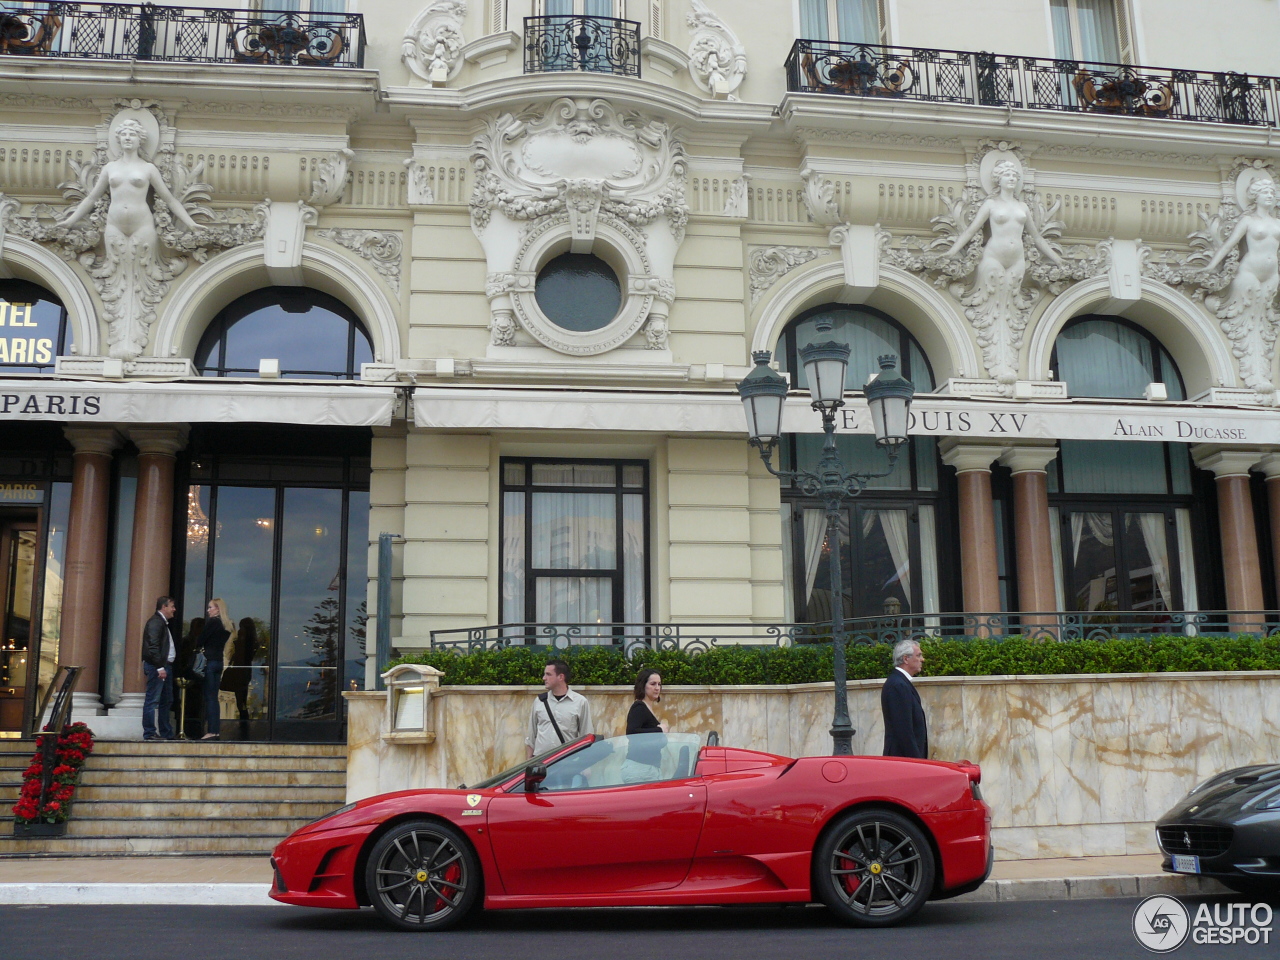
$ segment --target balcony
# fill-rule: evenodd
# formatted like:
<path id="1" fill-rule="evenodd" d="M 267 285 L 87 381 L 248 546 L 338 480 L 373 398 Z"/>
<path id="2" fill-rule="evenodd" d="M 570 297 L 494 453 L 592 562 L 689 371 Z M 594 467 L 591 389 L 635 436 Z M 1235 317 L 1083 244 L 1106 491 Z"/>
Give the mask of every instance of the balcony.
<path id="1" fill-rule="evenodd" d="M 640 74 L 639 22 L 594 16 L 554 15 L 524 18 L 525 49 L 524 73 L 535 73 L 581 71 L 639 78 Z"/>
<path id="2" fill-rule="evenodd" d="M 1251 76 L 1230 72 L 1209 72 L 997 55 L 988 53 L 827 42 L 797 39 L 786 62 L 789 91 L 796 92 L 908 100 L 1249 125 L 1275 126 L 1280 115 L 1280 78 Z"/>
<path id="3" fill-rule="evenodd" d="M 0 8 L 0 55 L 45 58 L 339 67 L 362 68 L 365 45 L 363 18 L 357 14 L 312 14 L 139 5 L 52 2 L 29 8 Z"/>

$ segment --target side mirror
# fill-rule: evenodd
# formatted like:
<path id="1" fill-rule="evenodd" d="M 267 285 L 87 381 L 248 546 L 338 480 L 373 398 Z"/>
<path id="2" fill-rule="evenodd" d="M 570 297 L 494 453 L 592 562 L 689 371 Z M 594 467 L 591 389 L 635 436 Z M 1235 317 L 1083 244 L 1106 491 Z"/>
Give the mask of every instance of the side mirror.
<path id="1" fill-rule="evenodd" d="M 545 780 L 547 773 L 546 765 L 541 764 L 534 764 L 525 769 L 524 788 L 526 793 L 532 793 L 537 791 L 539 785 Z"/>

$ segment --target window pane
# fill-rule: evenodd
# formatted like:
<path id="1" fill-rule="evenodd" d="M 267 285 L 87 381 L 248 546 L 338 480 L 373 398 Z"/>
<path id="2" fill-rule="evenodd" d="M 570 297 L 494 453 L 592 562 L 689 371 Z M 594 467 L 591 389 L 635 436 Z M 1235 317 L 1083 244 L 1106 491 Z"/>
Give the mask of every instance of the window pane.
<path id="1" fill-rule="evenodd" d="M 1167 450 L 1169 458 L 1171 478 L 1171 494 L 1191 495 L 1191 460 L 1189 452 L 1190 446 L 1186 444 L 1176 443 L 1168 443 Z"/>
<path id="2" fill-rule="evenodd" d="M 62 350 L 65 312 L 60 304 L 48 293 L 35 285 L 21 282 L 0 283 L 0 367 L 6 372 L 27 372 L 52 371 L 56 357 Z"/>
<path id="3" fill-rule="evenodd" d="M 126 645 L 128 588 L 133 521 L 136 492 L 136 459 L 121 457 L 117 461 L 119 469 L 111 553 L 110 579 L 107 586 L 108 613 L 104 626 L 106 634 L 106 655 L 104 659 L 103 696 L 106 703 L 113 705 L 121 699 Z"/>
<path id="4" fill-rule="evenodd" d="M 347 542 L 345 615 L 346 621 L 344 688 L 351 690 L 363 689 L 367 654 L 366 639 L 367 635 L 366 622 L 368 618 L 367 600 L 369 585 L 368 579 L 369 539 L 369 492 L 352 490 L 349 494 Z"/>
<path id="5" fill-rule="evenodd" d="M 525 466 L 521 463 L 506 462 L 503 467 L 503 482 L 508 485 L 513 486 L 523 486 L 525 482 Z"/>
<path id="6" fill-rule="evenodd" d="M 1063 440 L 1059 441 L 1064 493 L 1164 494 L 1168 492 L 1165 470 L 1164 444 L 1140 441 L 1093 441 Z"/>
<path id="7" fill-rule="evenodd" d="M 793 327 L 797 351 L 808 344 L 831 341 L 848 344 L 851 348 L 846 377 L 846 390 L 862 390 L 870 376 L 880 372 L 878 357 L 885 354 L 900 354 L 901 338 L 898 329 L 878 317 L 849 308 L 833 307 L 808 317 Z M 792 374 L 798 388 L 807 389 L 808 385 L 803 364 L 797 360 L 798 369 Z M 823 331 L 818 329 L 818 322 L 824 319 L 833 320 L 832 330 Z"/>
<path id="8" fill-rule="evenodd" d="M 1074 511 L 1067 514 L 1070 531 L 1070 542 L 1065 545 L 1069 553 L 1072 571 L 1067 600 L 1070 609 L 1084 611 L 1117 610 L 1119 606 L 1115 544 L 1113 528 L 1113 515 L 1109 512 L 1092 512 Z"/>
<path id="9" fill-rule="evenodd" d="M 642 623 L 646 621 L 645 598 L 645 546 L 643 512 L 643 495 L 627 494 L 623 496 L 623 519 L 624 621 L 630 623 Z"/>
<path id="10" fill-rule="evenodd" d="M 504 521 L 503 525 L 502 592 L 502 621 L 506 623 L 519 623 L 525 621 L 525 494 L 521 492 L 507 492 L 503 498 Z"/>
<path id="11" fill-rule="evenodd" d="M 1051 0 L 1051 13 L 1056 59 L 1069 60 L 1075 59 L 1074 46 L 1071 33 L 1070 14 L 1068 6 L 1068 0 Z"/>
<path id="12" fill-rule="evenodd" d="M 1194 555 L 1190 509 L 1180 508 L 1175 511 L 1177 544 L 1179 553 L 1182 593 L 1182 608 L 1188 611 L 1198 610 L 1198 590 L 1195 570 Z"/>
<path id="13" fill-rule="evenodd" d="M 936 524 L 934 507 L 930 505 L 923 505 L 918 508 L 919 514 L 919 529 L 922 589 L 922 611 L 926 613 L 940 612 Z"/>
<path id="14" fill-rule="evenodd" d="M 616 568 L 617 561 L 615 516 L 616 498 L 609 494 L 536 493 L 532 495 L 533 567 L 545 569 L 582 569 L 611 570 Z"/>
<path id="15" fill-rule="evenodd" d="M 555 258 L 542 269 L 535 282 L 535 296 L 538 306 L 552 323 L 566 330 L 581 332 L 598 330 L 607 326 L 617 314 L 622 302 L 620 285 L 616 274 L 606 262 L 590 254 L 567 253 Z"/>
<path id="16" fill-rule="evenodd" d="M 827 0 L 800 0 L 800 30 L 802 39 L 824 41 L 829 38 L 829 31 L 827 17 Z"/>
<path id="17" fill-rule="evenodd" d="M 586 623 L 608 624 L 612 622 L 612 581 L 604 578 L 555 578 L 543 577 L 536 581 L 536 620 L 540 623 Z M 605 643 L 613 642 L 607 630 L 596 635 Z"/>
<path id="18" fill-rule="evenodd" d="M 1166 528 L 1168 524 L 1165 513 L 1126 513 L 1125 518 L 1125 550 L 1130 596 L 1130 610 L 1164 611 L 1172 608 L 1172 584 Z"/>
<path id="19" fill-rule="evenodd" d="M 639 465 L 628 465 L 623 467 L 623 486 L 627 488 L 641 488 L 644 484 L 645 470 L 643 466 Z"/>
<path id="20" fill-rule="evenodd" d="M 37 675 L 37 696 L 43 698 L 49 684 L 53 682 L 59 665 L 60 627 L 63 603 L 64 576 L 72 484 L 67 482 L 51 483 L 45 564 L 39 669 Z"/>
<path id="21" fill-rule="evenodd" d="M 866 616 L 906 614 L 912 612 L 911 593 L 912 588 L 909 543 L 910 524 L 907 511 L 896 509 L 862 509 L 859 513 L 859 544 L 855 547 L 854 594 L 862 593 L 861 609 L 853 611 L 853 616 Z"/>
<path id="22" fill-rule="evenodd" d="M 1099 319 L 1081 322 L 1066 329 L 1057 337 L 1058 376 L 1066 382 L 1071 396 L 1125 398 L 1142 399 L 1146 386 L 1155 380 L 1151 342 L 1145 335 L 1113 321 Z"/>
<path id="23" fill-rule="evenodd" d="M 837 449 L 847 470 L 878 472 L 885 469 L 888 462 L 883 449 L 877 445 L 873 436 L 840 434 L 836 438 Z M 818 434 L 795 434 L 797 469 L 816 471 L 823 447 L 824 437 Z M 900 456 L 891 475 L 870 480 L 867 489 L 911 489 L 910 459 L 906 456 Z"/>
<path id="24" fill-rule="evenodd" d="M 1075 0 L 1080 31 L 1083 59 L 1108 63 L 1115 63 L 1119 61 L 1119 46 L 1117 34 L 1117 24 L 1113 0 Z"/>
<path id="25" fill-rule="evenodd" d="M 910 445 L 916 459 L 916 489 L 923 491 L 935 491 L 938 485 L 937 476 L 937 439 L 933 437 L 915 437 L 910 439 Z"/>
<path id="26" fill-rule="evenodd" d="M 789 501 L 783 500 L 780 505 L 781 541 L 783 568 L 784 618 L 789 621 L 797 617 L 794 592 L 795 563 L 793 533 L 793 506 Z"/>
<path id="27" fill-rule="evenodd" d="M 918 394 L 933 392 L 935 385 L 927 360 L 919 346 L 912 340 L 909 345 L 911 364 L 911 380 Z"/>
<path id="28" fill-rule="evenodd" d="M 617 468 L 612 464 L 559 464 L 535 463 L 532 467 L 532 483 L 536 486 L 567 486 L 612 487 L 616 486 Z"/>
<path id="29" fill-rule="evenodd" d="M 875 44 L 879 42 L 879 26 L 876 0 L 836 0 L 836 7 L 839 39 L 844 42 Z"/>

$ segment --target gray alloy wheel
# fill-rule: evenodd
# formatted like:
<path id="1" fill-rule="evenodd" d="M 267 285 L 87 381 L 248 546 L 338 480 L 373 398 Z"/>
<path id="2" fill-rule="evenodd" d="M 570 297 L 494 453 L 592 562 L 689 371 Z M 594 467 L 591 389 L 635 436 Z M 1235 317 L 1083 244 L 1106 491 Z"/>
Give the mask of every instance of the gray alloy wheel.
<path id="1" fill-rule="evenodd" d="M 920 828 L 905 817 L 889 810 L 869 809 L 845 814 L 827 833 L 816 849 L 813 868 L 815 892 L 824 903 L 845 921 L 858 926 L 888 926 L 907 920 L 922 907 L 932 892 L 936 868 L 932 848 Z"/>
<path id="2" fill-rule="evenodd" d="M 480 866 L 469 842 L 454 827 L 434 821 L 414 821 L 400 824 L 379 839 L 369 857 L 366 869 L 366 890 L 374 908 L 384 920 L 401 929 L 421 931 L 446 929 L 460 921 L 474 905 L 480 888 Z"/>

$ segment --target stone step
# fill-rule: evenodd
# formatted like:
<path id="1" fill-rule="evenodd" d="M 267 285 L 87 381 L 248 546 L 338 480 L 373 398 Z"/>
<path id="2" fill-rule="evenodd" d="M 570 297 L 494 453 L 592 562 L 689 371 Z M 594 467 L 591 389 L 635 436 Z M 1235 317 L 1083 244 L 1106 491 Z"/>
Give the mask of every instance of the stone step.
<path id="1" fill-rule="evenodd" d="M 164 785 L 129 783 L 114 783 L 101 785 L 83 784 L 77 788 L 76 798 L 86 800 L 141 803 L 156 801 L 224 802 L 231 801 L 275 801 L 331 803 L 336 807 L 345 804 L 345 785 L 289 785 L 284 788 L 264 787 L 257 783 L 229 785 Z M 16 787 L 12 793 L 16 800 L 17 792 Z"/>
<path id="2" fill-rule="evenodd" d="M 129 783 L 142 785 L 215 786 L 251 784 L 265 788 L 298 785 L 345 786 L 345 771 L 295 771 L 196 769 L 166 769 L 122 768 L 103 770 L 87 765 L 81 775 L 81 784 L 88 786 Z"/>
<path id="3" fill-rule="evenodd" d="M 195 753 L 174 753 L 153 756 L 126 754 L 93 755 L 87 762 L 88 769 L 97 770 L 137 769 L 142 768 L 154 770 L 185 769 L 231 771 L 239 770 L 279 772 L 288 771 L 345 772 L 346 757 L 295 756 L 286 754 L 268 755 L 232 755 L 208 756 Z"/>
<path id="4" fill-rule="evenodd" d="M 95 741 L 94 756 L 142 755 L 151 756 L 197 752 L 214 756 L 264 756 L 279 755 L 325 757 L 346 757 L 346 745 L 342 743 L 295 743 L 187 740 L 183 741 Z"/>
<path id="5" fill-rule="evenodd" d="M 128 855 L 269 855 L 283 837 L 274 835 L 211 836 L 201 835 L 157 837 L 89 836 L 51 838 L 16 839 L 9 835 L 0 835 L 0 859 L 8 858 Z"/>
<path id="6" fill-rule="evenodd" d="M 240 820 L 235 819 L 164 817 L 127 817 L 123 818 L 81 817 L 79 809 L 74 809 L 68 824 L 67 837 L 163 837 L 196 836 L 219 837 L 258 836 L 274 837 L 278 841 L 316 818 L 312 817 L 268 817 Z"/>
<path id="7" fill-rule="evenodd" d="M 169 819 L 219 819 L 240 822 L 253 819 L 276 818 L 315 820 L 332 812 L 344 804 L 326 800 L 286 800 L 268 801 L 247 799 L 234 801 L 197 799 L 183 800 L 166 799 L 143 802 L 127 800 L 94 800 L 77 796 L 74 807 L 74 818 L 94 821 L 100 818 L 116 819 L 134 817 L 162 820 Z"/>

